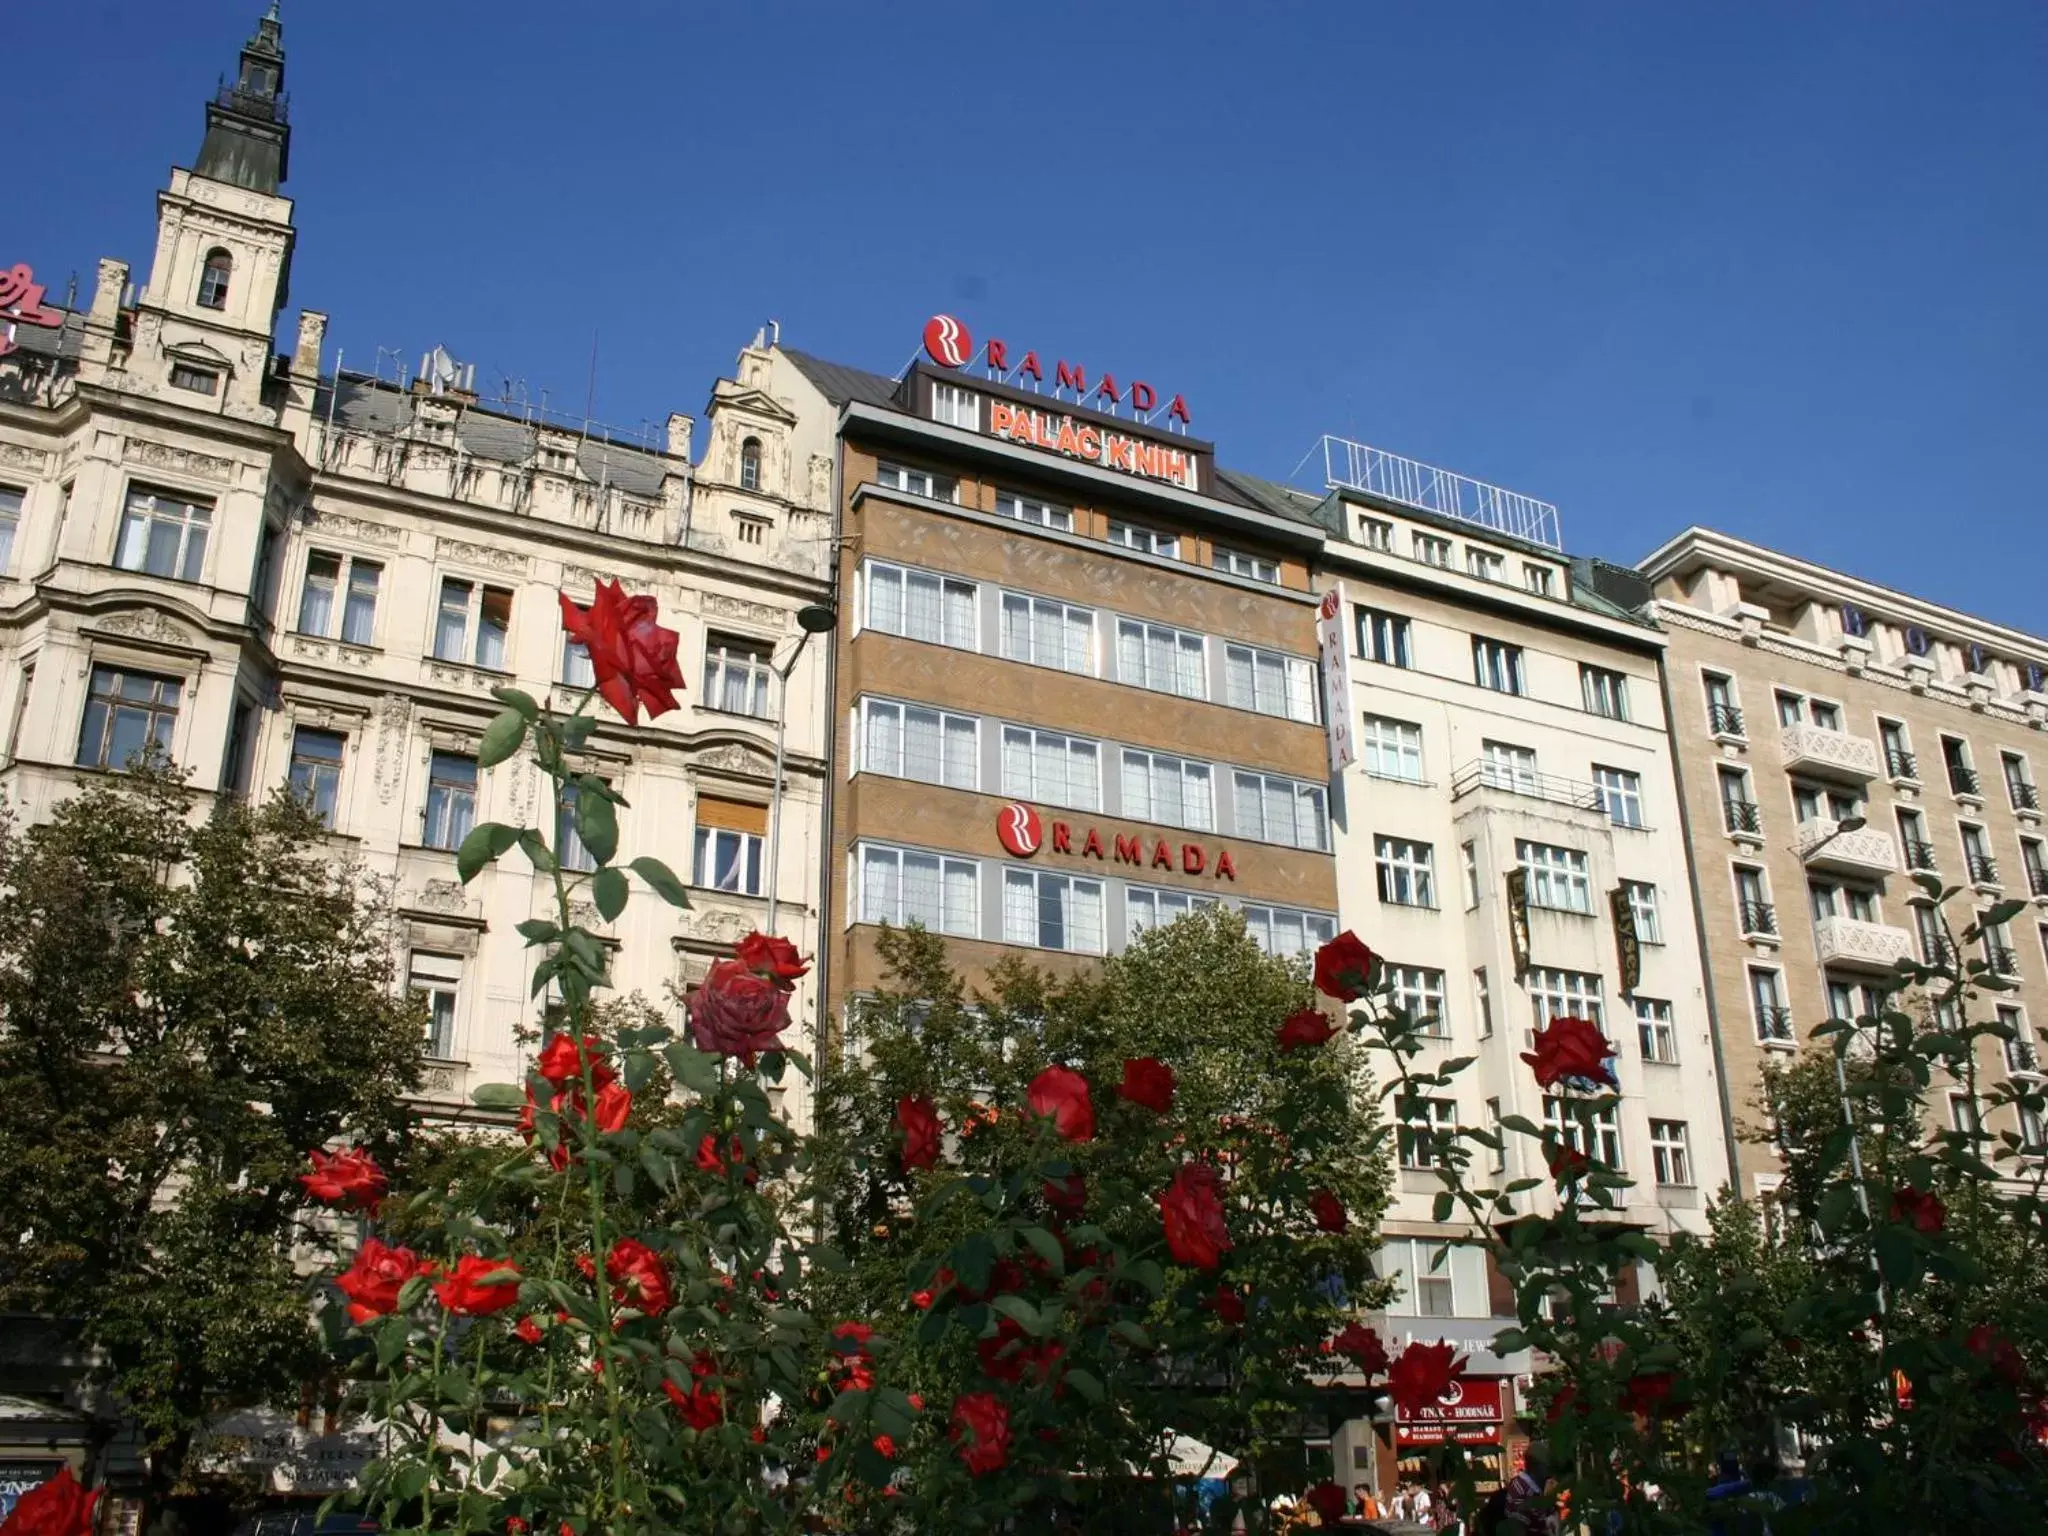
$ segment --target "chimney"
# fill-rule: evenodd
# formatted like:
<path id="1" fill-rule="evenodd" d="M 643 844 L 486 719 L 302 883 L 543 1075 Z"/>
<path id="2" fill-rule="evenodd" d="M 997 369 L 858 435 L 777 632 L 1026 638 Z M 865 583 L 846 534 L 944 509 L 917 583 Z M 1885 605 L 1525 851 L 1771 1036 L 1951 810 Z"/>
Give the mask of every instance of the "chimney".
<path id="1" fill-rule="evenodd" d="M 297 342 L 292 362 L 292 371 L 295 376 L 310 380 L 318 379 L 322 348 L 328 317 L 324 313 L 311 310 L 302 310 L 299 322 Z"/>
<path id="2" fill-rule="evenodd" d="M 665 438 L 665 452 L 668 457 L 689 461 L 694 422 L 691 416 L 672 412 L 667 419 Z"/>
<path id="3" fill-rule="evenodd" d="M 89 317 L 94 324 L 112 329 L 123 303 L 123 298 L 129 279 L 129 267 L 126 262 L 113 258 L 101 258 L 98 264 L 97 282 Z"/>

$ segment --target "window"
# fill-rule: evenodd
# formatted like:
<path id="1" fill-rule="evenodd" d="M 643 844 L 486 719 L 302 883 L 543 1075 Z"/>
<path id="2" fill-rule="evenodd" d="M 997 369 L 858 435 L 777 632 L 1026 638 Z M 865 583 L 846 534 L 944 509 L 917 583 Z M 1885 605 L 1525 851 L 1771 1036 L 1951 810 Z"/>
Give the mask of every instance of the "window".
<path id="1" fill-rule="evenodd" d="M 1280 579 L 1279 569 L 1274 561 L 1245 552 L 1219 546 L 1213 546 L 1212 565 L 1214 569 L 1265 583 L 1278 584 Z"/>
<path id="2" fill-rule="evenodd" d="M 1657 887 L 1652 883 L 1623 880 L 1621 884 L 1634 917 L 1638 939 L 1645 944 L 1662 944 L 1661 922 L 1657 896 Z"/>
<path id="3" fill-rule="evenodd" d="M 1416 531 L 1411 531 L 1411 546 L 1413 558 L 1425 564 L 1448 569 L 1452 563 L 1452 545 L 1450 540 Z"/>
<path id="4" fill-rule="evenodd" d="M 1475 841 L 1468 840 L 1461 845 L 1461 858 L 1465 888 L 1465 904 L 1467 911 L 1479 906 L 1481 891 Z"/>
<path id="5" fill-rule="evenodd" d="M 1450 1034 L 1445 997 L 1445 973 L 1440 970 L 1389 964 L 1385 968 L 1391 1004 L 1402 1012 L 1415 1024 L 1422 1035 L 1446 1040 Z"/>
<path id="6" fill-rule="evenodd" d="M 1948 944 L 1937 909 L 1931 904 L 1914 902 L 1911 906 L 1917 940 L 1923 962 L 1930 965 L 1940 965 L 1946 959 Z"/>
<path id="7" fill-rule="evenodd" d="M 1239 771 L 1233 773 L 1235 830 L 1238 836 L 1325 852 L 1328 844 L 1324 788 L 1276 776 Z"/>
<path id="8" fill-rule="evenodd" d="M 1781 726 L 1795 726 L 1803 722 L 1803 696 L 1783 691 L 1777 691 L 1774 696 L 1778 719 Z"/>
<path id="9" fill-rule="evenodd" d="M 1906 869 L 1910 871 L 1932 871 L 1936 866 L 1935 850 L 1928 838 L 1924 817 L 1917 809 L 1899 808 L 1896 814 Z"/>
<path id="10" fill-rule="evenodd" d="M 1247 904 L 1241 909 L 1249 934 L 1265 952 L 1284 958 L 1308 953 L 1335 937 L 1335 920 L 1329 916 L 1290 909 Z"/>
<path id="11" fill-rule="evenodd" d="M 288 783 L 292 794 L 306 804 L 324 825 L 333 828 L 338 796 L 340 774 L 346 738 L 343 734 L 325 730 L 294 726 Z"/>
<path id="12" fill-rule="evenodd" d="M 1881 745 L 1889 777 L 1896 780 L 1917 780 L 1917 761 L 1910 748 L 1905 726 L 1901 722 L 1880 718 L 1878 722 Z"/>
<path id="13" fill-rule="evenodd" d="M 1456 1125 L 1456 1100 L 1403 1095 L 1400 1102 L 1402 1124 L 1399 1133 L 1401 1165 L 1410 1169 L 1429 1169 L 1438 1166 L 1434 1133 L 1453 1130 Z"/>
<path id="14" fill-rule="evenodd" d="M 759 491 L 761 484 L 761 444 L 758 438 L 750 436 L 743 441 L 740 452 L 739 476 L 741 488 L 750 491 Z"/>
<path id="15" fill-rule="evenodd" d="M 1641 1060 L 1647 1063 L 1672 1064 L 1677 1062 L 1672 1006 L 1666 1001 L 1637 996 L 1633 1001 L 1633 1008 L 1638 1025 Z"/>
<path id="16" fill-rule="evenodd" d="M 229 731 L 223 756 L 221 786 L 223 791 L 235 796 L 246 796 L 250 788 L 257 708 L 255 702 L 239 694 L 231 712 Z"/>
<path id="17" fill-rule="evenodd" d="M 971 936 L 978 934 L 979 867 L 977 862 L 864 843 L 857 854 L 860 889 L 860 920 L 904 926 L 915 922 L 934 932 Z"/>
<path id="18" fill-rule="evenodd" d="M 1505 1173 L 1507 1163 L 1507 1137 L 1501 1125 L 1503 1116 L 1500 1098 L 1490 1098 L 1485 1102 L 1487 1127 L 1499 1144 L 1486 1148 L 1488 1171 L 1495 1174 Z"/>
<path id="19" fill-rule="evenodd" d="M 504 670 L 513 593 L 507 588 L 481 587 L 467 580 L 447 576 L 442 581 L 435 634 L 434 655 L 441 660 L 470 663 L 482 669 Z M 474 651 L 470 652 L 468 637 L 473 622 L 476 636 Z"/>
<path id="20" fill-rule="evenodd" d="M 1625 721 L 1629 719 L 1626 675 L 1618 672 L 1582 664 L 1580 670 L 1583 703 L 1587 711 L 1612 719 Z"/>
<path id="21" fill-rule="evenodd" d="M 886 700 L 866 699 L 861 703 L 861 766 L 864 771 L 968 790 L 978 789 L 978 720 L 974 717 Z M 1029 795 L 1028 788 L 1006 792 Z"/>
<path id="22" fill-rule="evenodd" d="M 1594 1114 L 1590 1144 L 1586 1134 L 1587 1128 L 1576 1107 L 1568 1116 L 1563 1100 L 1553 1095 L 1544 1095 L 1544 1123 L 1556 1141 L 1588 1157 L 1593 1163 L 1617 1171 L 1623 1167 L 1618 1121 L 1615 1106 L 1609 1105 Z"/>
<path id="23" fill-rule="evenodd" d="M 1525 563 L 1523 569 L 1525 587 L 1533 594 L 1545 597 L 1554 596 L 1553 571 L 1549 567 Z"/>
<path id="24" fill-rule="evenodd" d="M 1468 573 L 1481 579 L 1497 582 L 1504 580 L 1504 559 L 1499 553 L 1467 545 L 1467 567 Z"/>
<path id="25" fill-rule="evenodd" d="M 1790 1045 L 1796 1042 L 1790 1011 L 1784 1004 L 1779 972 L 1752 968 L 1749 973 L 1750 991 L 1757 1037 L 1761 1043 Z"/>
<path id="26" fill-rule="evenodd" d="M 886 633 L 967 650 L 978 649 L 975 584 L 901 566 L 871 562 L 866 570 L 867 626 Z"/>
<path id="27" fill-rule="evenodd" d="M 1792 788 L 1796 819 L 1802 822 L 1822 819 L 1838 822 L 1859 814 L 1862 802 L 1852 793 L 1836 790 L 1824 790 L 1816 786 L 1793 781 Z"/>
<path id="28" fill-rule="evenodd" d="M 1640 776 L 1634 772 L 1595 765 L 1592 770 L 1598 803 L 1618 828 L 1644 829 Z"/>
<path id="29" fill-rule="evenodd" d="M 114 563 L 121 569 L 194 582 L 201 579 L 212 515 L 211 505 L 183 500 L 174 495 L 137 485 L 128 489 Z"/>
<path id="30" fill-rule="evenodd" d="M 699 794 L 696 809 L 696 827 L 693 851 L 693 883 L 706 888 L 752 895 L 763 893 L 763 845 L 768 823 L 766 806 Z"/>
<path id="31" fill-rule="evenodd" d="M 998 491 L 995 502 L 997 514 L 1023 522 L 1060 531 L 1071 531 L 1073 527 L 1073 514 L 1071 509 L 1012 492 Z"/>
<path id="32" fill-rule="evenodd" d="M 1688 1186 L 1692 1183 L 1686 1126 L 1684 1122 L 1652 1119 L 1649 1123 L 1651 1149 L 1655 1180 L 1659 1186 Z"/>
<path id="33" fill-rule="evenodd" d="M 739 543 L 763 547 L 768 526 L 766 519 L 741 513 L 735 509 L 732 517 L 736 537 Z"/>
<path id="34" fill-rule="evenodd" d="M 191 364 L 174 358 L 171 364 L 169 382 L 172 388 L 213 396 L 218 391 L 220 379 L 219 371 Z"/>
<path id="35" fill-rule="evenodd" d="M 1359 541 L 1374 550 L 1391 553 L 1394 545 L 1394 526 L 1384 520 L 1362 515 L 1359 520 Z"/>
<path id="36" fill-rule="evenodd" d="M 1528 898 L 1530 906 L 1589 915 L 1593 912 L 1587 854 L 1582 851 L 1517 839 L 1517 860 L 1528 873 Z"/>
<path id="37" fill-rule="evenodd" d="M 1113 519 L 1108 524 L 1109 543 L 1168 559 L 1179 559 L 1179 543 L 1178 536 Z"/>
<path id="38" fill-rule="evenodd" d="M 1195 911 L 1212 908 L 1218 905 L 1216 898 L 1179 891 L 1127 885 L 1125 896 L 1127 934 L 1132 939 L 1144 931 L 1166 925 Z"/>
<path id="39" fill-rule="evenodd" d="M 24 492 L 18 488 L 0 485 L 0 575 L 11 565 L 12 546 L 15 539 L 24 502 Z"/>
<path id="40" fill-rule="evenodd" d="M 1379 898 L 1383 903 L 1433 908 L 1437 905 L 1435 897 L 1432 844 L 1378 835 L 1375 839 L 1376 870 Z"/>
<path id="41" fill-rule="evenodd" d="M 1822 729 L 1837 731 L 1841 730 L 1841 714 L 1838 706 L 1817 700 L 1809 702 L 1809 717 L 1813 725 Z"/>
<path id="42" fill-rule="evenodd" d="M 382 564 L 315 549 L 309 553 L 297 624 L 300 633 L 332 638 L 337 594 L 342 594 L 340 637 L 346 643 L 366 646 L 372 644 L 376 607 L 382 571 Z"/>
<path id="43" fill-rule="evenodd" d="M 1943 758 L 1952 793 L 1958 795 L 1977 796 L 1980 792 L 1979 780 L 1973 767 L 1967 743 L 1961 739 L 1943 735 L 1941 739 Z"/>
<path id="44" fill-rule="evenodd" d="M 1054 950 L 1099 954 L 1104 950 L 1103 883 L 1042 871 L 1007 869 L 1004 880 L 1004 941 Z"/>
<path id="45" fill-rule="evenodd" d="M 2022 1151 L 2038 1156 L 2048 1147 L 2048 1128 L 2040 1111 L 2027 1105 L 2021 1105 L 2018 1110 L 2019 1132 Z"/>
<path id="46" fill-rule="evenodd" d="M 1861 922 L 1876 922 L 1878 917 L 1875 895 L 1870 889 L 1817 880 L 1809 880 L 1810 913 L 1817 920 L 1845 916 Z"/>
<path id="47" fill-rule="evenodd" d="M 1205 641 L 1201 635 L 1123 618 L 1118 623 L 1118 679 L 1126 684 L 1203 700 L 1208 696 Z"/>
<path id="48" fill-rule="evenodd" d="M 1989 841 L 1984 827 L 1963 823 L 1958 825 L 1969 879 L 1976 884 L 1996 884 L 1998 880 L 1997 865 L 1991 853 Z"/>
<path id="49" fill-rule="evenodd" d="M 1745 724 L 1742 713 L 1735 701 L 1731 679 L 1723 674 L 1709 672 L 1702 674 L 1709 732 L 1715 735 L 1741 738 L 1746 735 Z"/>
<path id="50" fill-rule="evenodd" d="M 1121 770 L 1122 814 L 1132 819 L 1202 831 L 1212 830 L 1214 825 L 1211 767 L 1164 754 L 1124 749 Z"/>
<path id="51" fill-rule="evenodd" d="M 1774 909 L 1770 902 L 1765 888 L 1763 870 L 1754 867 L 1737 865 L 1733 869 L 1741 931 L 1747 935 L 1771 936 L 1777 933 Z"/>
<path id="52" fill-rule="evenodd" d="M 1535 1028 L 1541 1030 L 1557 1018 L 1578 1017 L 1600 1026 L 1604 1019 L 1602 978 L 1598 975 L 1537 967 L 1528 972 L 1527 987 L 1531 998 Z"/>
<path id="53" fill-rule="evenodd" d="M 1307 660 L 1249 646 L 1229 645 L 1225 649 L 1226 701 L 1231 707 L 1308 722 L 1317 720 L 1314 665 Z"/>
<path id="54" fill-rule="evenodd" d="M 588 690 L 595 686 L 595 676 L 587 646 L 564 633 L 560 669 L 562 682 L 567 686 Z"/>
<path id="55" fill-rule="evenodd" d="M 428 1013 L 425 1053 L 433 1059 L 451 1059 L 454 1049 L 454 1029 L 463 962 L 461 956 L 414 951 L 408 959 L 408 988 L 424 999 Z"/>
<path id="56" fill-rule="evenodd" d="M 2000 755 L 2010 805 L 2016 810 L 2038 810 L 2040 806 L 2038 791 L 2032 780 L 2028 763 L 2025 757 L 2015 753 L 2005 752 Z"/>
<path id="57" fill-rule="evenodd" d="M 770 672 L 769 647 L 763 642 L 714 633 L 707 634 L 704 669 L 703 702 L 706 708 L 761 718 L 770 718 Z"/>
<path id="58" fill-rule="evenodd" d="M 196 301 L 199 306 L 214 310 L 225 310 L 230 284 L 233 264 L 231 254 L 224 249 L 215 248 L 207 255 L 200 277 Z"/>
<path id="59" fill-rule="evenodd" d="M 477 784 L 477 764 L 474 757 L 436 750 L 431 754 L 425 812 L 424 845 L 431 848 L 455 850 L 469 834 L 475 822 Z"/>
<path id="60" fill-rule="evenodd" d="M 1981 1120 L 1977 1103 L 1969 1093 L 1952 1093 L 1949 1097 L 1951 1128 L 1955 1131 L 1974 1138 L 1982 1134 Z"/>
<path id="61" fill-rule="evenodd" d="M 152 748 L 168 756 L 183 686 L 177 679 L 95 665 L 92 670 L 76 762 L 81 766 L 120 770 Z"/>
<path id="62" fill-rule="evenodd" d="M 1723 767 L 1717 770 L 1719 790 L 1723 808 L 1725 829 L 1729 832 L 1760 835 L 1760 811 L 1750 795 L 1747 774 L 1742 770 Z"/>
<path id="63" fill-rule="evenodd" d="M 1099 810 L 1101 801 L 1100 747 L 1094 740 L 1020 726 L 1005 725 L 1002 734 L 1002 792 L 1007 795 L 1083 810 Z"/>
<path id="64" fill-rule="evenodd" d="M 1374 777 L 1422 783 L 1422 738 L 1420 725 L 1367 714 L 1364 720 L 1361 741 L 1361 756 L 1367 773 Z"/>
<path id="65" fill-rule="evenodd" d="M 2022 864 L 2027 878 L 2028 894 L 2034 896 L 2048 896 L 2048 861 L 2044 861 L 2043 844 L 2037 839 L 2021 838 Z"/>
<path id="66" fill-rule="evenodd" d="M 877 465 L 877 482 L 885 487 L 908 494 L 945 501 L 957 501 L 957 482 L 950 476 L 934 475 L 931 471 L 883 462 Z"/>
<path id="67" fill-rule="evenodd" d="M 971 431 L 979 431 L 981 397 L 976 393 L 951 384 L 934 381 L 932 397 L 932 418 L 938 422 Z"/>
<path id="68" fill-rule="evenodd" d="M 1886 993 L 1877 987 L 1850 983 L 1831 976 L 1824 976 L 1824 988 L 1827 997 L 1830 1021 L 1854 1022 L 1864 1018 L 1876 1019 L 1886 1010 Z"/>
<path id="69" fill-rule="evenodd" d="M 1052 600 L 1005 592 L 1001 599 L 1001 648 L 1005 658 L 1080 674 L 1093 674 L 1094 611 Z"/>
<path id="70" fill-rule="evenodd" d="M 555 853 L 563 869 L 576 872 L 589 872 L 597 869 L 597 862 L 582 840 L 576 819 L 581 790 L 578 782 L 571 780 L 562 785 L 557 807 Z"/>
<path id="71" fill-rule="evenodd" d="M 19 667 L 18 676 L 2 760 L 11 763 L 17 758 L 28 704 L 31 696 L 36 666 L 32 659 Z"/>
<path id="72" fill-rule="evenodd" d="M 1409 618 L 1360 606 L 1356 610 L 1359 655 L 1363 658 L 1402 668 L 1413 667 Z"/>
<path id="73" fill-rule="evenodd" d="M 1482 783 L 1489 787 L 1506 789 L 1516 793 L 1535 794 L 1538 785 L 1537 758 L 1533 749 L 1487 739 L 1482 742 Z"/>
<path id="74" fill-rule="evenodd" d="M 1519 695 L 1524 692 L 1522 652 L 1520 647 L 1475 636 L 1472 642 L 1474 678 L 1477 685 L 1490 690 Z"/>

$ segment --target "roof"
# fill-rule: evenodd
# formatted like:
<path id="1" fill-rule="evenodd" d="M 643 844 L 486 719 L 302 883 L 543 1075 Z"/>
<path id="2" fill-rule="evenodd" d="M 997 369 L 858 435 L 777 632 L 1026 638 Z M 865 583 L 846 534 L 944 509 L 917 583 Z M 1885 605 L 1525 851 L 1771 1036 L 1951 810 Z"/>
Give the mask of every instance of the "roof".
<path id="1" fill-rule="evenodd" d="M 803 352 L 785 347 L 779 350 L 837 407 L 855 401 L 886 407 L 894 405 L 897 382 L 881 375 L 824 360 Z"/>
<path id="2" fill-rule="evenodd" d="M 1318 513 L 1325 499 L 1286 485 L 1239 471 L 1218 466 L 1215 474 L 1216 492 L 1220 499 L 1235 500 L 1293 521 L 1326 527 Z"/>
<path id="3" fill-rule="evenodd" d="M 85 317 L 82 311 L 64 311 L 58 306 L 45 303 L 43 308 L 63 314 L 63 324 L 58 328 L 17 322 L 13 327 L 13 334 L 19 353 L 72 360 L 80 356 Z"/>

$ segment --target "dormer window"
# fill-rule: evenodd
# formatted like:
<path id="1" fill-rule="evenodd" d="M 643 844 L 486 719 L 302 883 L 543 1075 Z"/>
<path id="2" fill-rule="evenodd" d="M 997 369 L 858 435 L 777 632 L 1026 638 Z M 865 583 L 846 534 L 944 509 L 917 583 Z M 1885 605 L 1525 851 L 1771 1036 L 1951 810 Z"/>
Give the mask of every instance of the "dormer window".
<path id="1" fill-rule="evenodd" d="M 215 248 L 206 257 L 197 292 L 198 306 L 214 310 L 223 310 L 226 306 L 233 264 L 231 255 L 225 249 Z"/>
<path id="2" fill-rule="evenodd" d="M 742 444 L 740 454 L 740 484 L 744 490 L 755 491 L 760 490 L 761 468 L 761 444 L 759 438 L 749 437 Z"/>
<path id="3" fill-rule="evenodd" d="M 269 96 L 274 92 L 277 84 L 276 71 L 272 66 L 244 58 L 242 65 L 242 71 L 239 89 L 245 93 L 261 96 Z"/>

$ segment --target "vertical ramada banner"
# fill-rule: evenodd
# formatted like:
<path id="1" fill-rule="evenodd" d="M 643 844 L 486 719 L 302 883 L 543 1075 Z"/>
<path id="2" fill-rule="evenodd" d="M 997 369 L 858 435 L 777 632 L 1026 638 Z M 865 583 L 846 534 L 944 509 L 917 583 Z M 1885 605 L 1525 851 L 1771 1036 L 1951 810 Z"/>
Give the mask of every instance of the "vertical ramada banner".
<path id="1" fill-rule="evenodd" d="M 1355 760 L 1355 746 L 1351 716 L 1351 679 L 1345 617 L 1349 608 L 1342 583 L 1324 594 L 1318 607 L 1317 636 L 1321 654 L 1327 739 L 1332 775 L 1339 774 Z"/>

